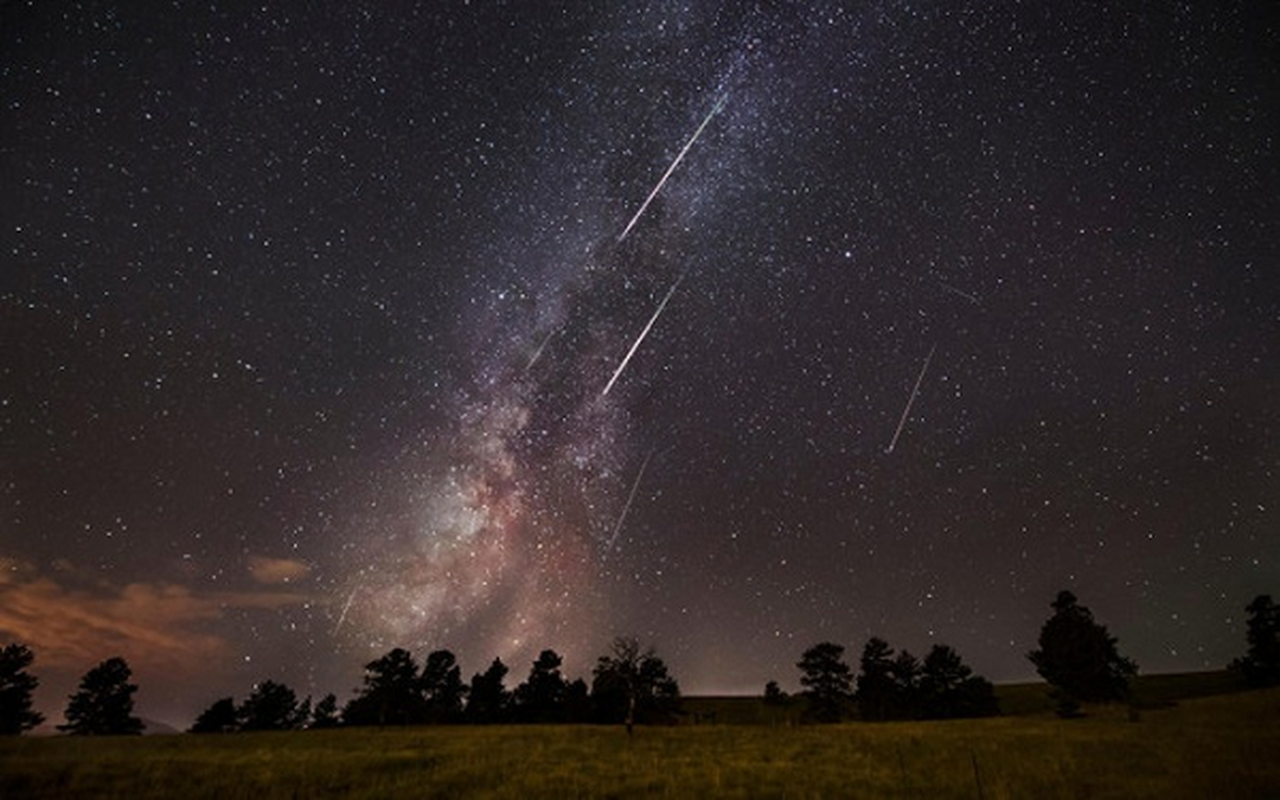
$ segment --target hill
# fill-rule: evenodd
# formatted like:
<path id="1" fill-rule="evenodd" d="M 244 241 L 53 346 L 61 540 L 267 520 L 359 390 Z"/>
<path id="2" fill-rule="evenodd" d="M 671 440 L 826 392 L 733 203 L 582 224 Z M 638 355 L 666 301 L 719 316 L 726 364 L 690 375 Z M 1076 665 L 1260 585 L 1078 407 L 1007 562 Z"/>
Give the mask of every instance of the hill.
<path id="1" fill-rule="evenodd" d="M 685 722 L 695 724 L 761 725 L 795 724 L 800 721 L 801 705 L 795 697 L 782 706 L 772 706 L 764 703 L 762 696 L 691 696 L 684 699 Z M 1237 674 L 1225 670 L 1200 672 L 1141 675 L 1133 680 L 1134 704 L 1140 709 L 1158 707 L 1184 700 L 1240 692 L 1247 688 Z M 1048 686 L 1042 682 L 996 685 L 996 694 L 1002 713 L 1007 716 L 1021 716 L 1053 713 L 1053 706 L 1048 697 Z"/>

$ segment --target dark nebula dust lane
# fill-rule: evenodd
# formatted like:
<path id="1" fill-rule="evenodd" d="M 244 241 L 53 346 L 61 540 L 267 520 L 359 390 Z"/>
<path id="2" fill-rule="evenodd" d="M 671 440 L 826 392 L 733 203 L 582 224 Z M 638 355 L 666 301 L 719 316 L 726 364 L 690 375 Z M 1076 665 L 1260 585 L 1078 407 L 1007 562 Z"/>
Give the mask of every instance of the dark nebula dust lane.
<path id="1" fill-rule="evenodd" d="M 800 652 L 821 639 L 858 647 L 872 634 L 919 653 L 942 641 L 993 680 L 1030 677 L 1026 655 L 1058 589 L 1075 591 L 1146 672 L 1220 667 L 1243 650 L 1243 605 L 1278 588 L 1280 272 L 1277 23 L 1254 3 L 1192 3 L 1161 9 L 1027 7 L 1013 4 L 645 3 L 624 7 L 444 2 L 397 10 L 361 2 L 235 8 L 181 3 L 8 4 L 0 18 L 0 465 L 0 639 L 29 643 L 49 707 L 95 662 L 121 654 L 136 668 L 143 711 L 177 720 L 267 677 L 315 694 L 350 691 L 362 664 L 394 647 L 453 649 L 469 675 L 500 655 L 518 676 L 548 646 L 583 675 L 614 634 L 654 642 L 687 692 L 758 692 L 769 678 L 790 685 Z"/>

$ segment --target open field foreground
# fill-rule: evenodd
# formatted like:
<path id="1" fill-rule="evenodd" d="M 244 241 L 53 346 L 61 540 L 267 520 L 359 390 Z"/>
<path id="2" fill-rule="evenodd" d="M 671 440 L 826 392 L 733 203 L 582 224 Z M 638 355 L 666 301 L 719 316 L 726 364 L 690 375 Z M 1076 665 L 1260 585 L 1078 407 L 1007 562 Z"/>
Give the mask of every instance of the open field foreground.
<path id="1" fill-rule="evenodd" d="M 458 727 L 103 739 L 13 738 L 0 742 L 0 796 L 7 798 L 273 797 L 743 797 L 1172 798 L 1275 798 L 1280 790 L 1280 690 L 1187 700 L 1177 706 L 1143 712 L 1135 722 L 1120 708 L 1101 710 L 1084 719 L 1066 721 L 1047 716 L 1009 717 L 976 721 L 788 727 L 710 725 L 639 729 L 630 741 L 619 727 Z"/>

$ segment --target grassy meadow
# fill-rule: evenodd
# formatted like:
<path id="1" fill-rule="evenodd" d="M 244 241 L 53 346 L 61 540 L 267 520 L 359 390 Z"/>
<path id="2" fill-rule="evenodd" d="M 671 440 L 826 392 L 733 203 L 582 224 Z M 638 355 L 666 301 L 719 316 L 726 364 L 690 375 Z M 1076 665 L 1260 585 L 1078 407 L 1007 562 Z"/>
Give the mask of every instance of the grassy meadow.
<path id="1" fill-rule="evenodd" d="M 1123 707 L 1096 708 L 1084 719 L 1060 720 L 1046 713 L 954 722 L 849 723 L 832 726 L 721 723 L 638 729 L 630 740 L 621 728 L 585 726 L 430 727 L 194 736 L 184 735 L 101 739 L 20 737 L 0 740 L 0 798 L 183 798 L 460 797 L 672 797 L 1109 798 L 1276 798 L 1280 790 L 1280 689 L 1213 696 L 1162 704 L 1133 715 Z"/>

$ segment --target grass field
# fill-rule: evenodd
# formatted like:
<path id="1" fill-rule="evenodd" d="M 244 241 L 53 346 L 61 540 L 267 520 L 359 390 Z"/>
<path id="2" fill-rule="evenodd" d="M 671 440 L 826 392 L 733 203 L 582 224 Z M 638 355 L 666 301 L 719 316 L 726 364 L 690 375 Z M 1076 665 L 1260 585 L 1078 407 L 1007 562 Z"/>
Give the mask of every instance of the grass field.
<path id="1" fill-rule="evenodd" d="M 580 726 L 542 727 L 451 727 L 197 736 L 93 739 L 21 737 L 0 741 L 0 798 L 183 798 L 440 797 L 695 797 L 1106 798 L 1276 798 L 1280 790 L 1280 689 L 1195 699 L 1143 711 L 1135 722 L 1124 708 L 1094 709 L 1086 719 L 1064 720 L 1038 715 L 952 722 L 851 723 L 834 726 L 700 725 L 639 729 L 630 740 L 620 728 Z"/>

